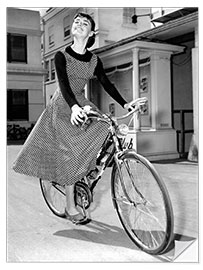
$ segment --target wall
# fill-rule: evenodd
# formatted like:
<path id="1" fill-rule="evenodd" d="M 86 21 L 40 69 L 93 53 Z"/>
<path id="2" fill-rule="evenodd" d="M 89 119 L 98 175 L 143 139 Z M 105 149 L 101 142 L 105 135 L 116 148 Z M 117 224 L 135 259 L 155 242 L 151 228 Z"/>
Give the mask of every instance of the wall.
<path id="1" fill-rule="evenodd" d="M 20 28 L 24 28 L 32 30 L 40 30 L 40 13 L 36 11 L 34 11 L 23 9 L 11 8 L 7 8 L 7 26 L 12 26 Z"/>
<path id="2" fill-rule="evenodd" d="M 195 42 L 191 41 L 180 45 L 186 46 L 186 50 L 185 53 L 175 56 L 173 56 L 172 61 L 172 73 L 173 79 L 172 83 L 173 91 L 173 108 L 176 109 L 192 109 L 192 73 L 191 54 L 191 50 L 194 46 L 194 43 Z"/>
<path id="3" fill-rule="evenodd" d="M 139 17 L 137 22 L 138 23 L 134 24 L 130 21 L 130 23 L 126 24 L 124 24 L 123 19 L 123 8 L 100 8 L 98 9 L 99 17 L 99 30 L 102 34 L 103 31 L 106 34 L 101 35 L 99 42 L 100 46 L 106 45 L 112 42 L 114 42 L 128 37 L 136 34 L 143 31 L 150 29 L 151 26 L 149 16 Z M 137 8 L 136 10 L 136 14 L 145 14 L 149 13 L 149 8 Z"/>

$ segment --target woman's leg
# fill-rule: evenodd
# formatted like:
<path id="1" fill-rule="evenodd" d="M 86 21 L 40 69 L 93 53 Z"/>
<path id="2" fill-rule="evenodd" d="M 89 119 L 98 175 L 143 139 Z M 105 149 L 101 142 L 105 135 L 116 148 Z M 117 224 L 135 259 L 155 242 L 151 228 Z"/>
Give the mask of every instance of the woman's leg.
<path id="1" fill-rule="evenodd" d="M 74 195 L 74 185 L 65 185 L 66 195 L 66 209 L 68 213 L 68 214 L 73 215 L 77 214 L 79 213 L 76 207 L 75 208 Z"/>

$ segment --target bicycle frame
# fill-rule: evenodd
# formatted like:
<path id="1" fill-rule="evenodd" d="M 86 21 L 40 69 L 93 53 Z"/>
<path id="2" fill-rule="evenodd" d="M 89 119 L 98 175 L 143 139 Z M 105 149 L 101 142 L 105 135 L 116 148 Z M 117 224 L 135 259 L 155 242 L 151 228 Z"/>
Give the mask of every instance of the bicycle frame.
<path id="1" fill-rule="evenodd" d="M 119 137 L 118 132 L 119 126 L 117 122 L 117 120 L 121 120 L 130 116 L 130 115 L 134 115 L 131 117 L 134 117 L 135 113 L 139 114 L 142 110 L 141 105 L 146 104 L 147 100 L 146 98 L 142 98 L 138 99 L 135 99 L 137 100 L 131 102 L 132 106 L 132 109 L 127 114 L 120 117 L 114 118 L 109 115 L 105 114 L 100 114 L 99 112 L 91 111 L 92 110 L 85 111 L 86 116 L 83 125 L 81 126 L 82 130 L 83 128 L 90 118 L 91 119 L 96 119 L 97 121 L 101 121 L 107 123 L 109 126 L 109 133 L 102 147 L 98 157 L 97 160 L 100 161 L 106 154 L 107 156 L 107 151 L 109 147 L 113 145 L 113 149 L 112 150 L 109 154 L 106 160 L 102 165 L 102 167 L 91 187 L 91 191 L 92 191 L 101 177 L 105 169 L 106 169 L 113 159 L 118 169 L 120 175 L 120 179 L 122 179 L 122 173 L 120 169 L 120 162 L 122 162 L 120 158 L 126 151 L 131 153 L 131 151 L 135 152 L 135 150 L 124 150 L 123 147 L 121 140 Z M 134 204 L 129 197 L 127 193 L 123 182 L 120 180 L 124 192 L 129 202 L 130 203 Z M 132 119 L 128 122 L 130 123 Z"/>

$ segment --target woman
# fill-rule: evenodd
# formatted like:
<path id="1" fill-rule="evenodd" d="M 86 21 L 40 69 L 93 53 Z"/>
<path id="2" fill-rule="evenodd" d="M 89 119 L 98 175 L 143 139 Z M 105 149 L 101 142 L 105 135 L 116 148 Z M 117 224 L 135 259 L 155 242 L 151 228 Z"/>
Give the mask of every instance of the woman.
<path id="1" fill-rule="evenodd" d="M 50 102 L 40 117 L 18 156 L 14 166 L 14 171 L 52 181 L 52 179 L 65 187 L 67 205 L 65 210 L 67 218 L 76 224 L 81 224 L 85 221 L 83 216 L 76 208 L 74 202 L 74 184 L 92 170 L 96 167 L 96 157 L 108 133 L 108 129 L 107 124 L 95 121 L 94 120 L 86 130 L 81 130 L 80 126 L 83 121 L 84 112 L 82 108 L 85 106 L 91 106 L 94 110 L 98 110 L 95 105 L 85 98 L 84 91 L 84 87 L 90 78 L 96 75 L 106 91 L 124 108 L 129 109 L 129 105 L 122 97 L 114 86 L 110 82 L 105 74 L 101 60 L 86 49 L 94 45 L 95 35 L 95 22 L 88 14 L 82 13 L 78 13 L 74 18 L 71 30 L 73 41 L 72 45 L 67 47 L 64 52 L 57 52 L 55 56 L 55 65 L 59 86 Z"/>

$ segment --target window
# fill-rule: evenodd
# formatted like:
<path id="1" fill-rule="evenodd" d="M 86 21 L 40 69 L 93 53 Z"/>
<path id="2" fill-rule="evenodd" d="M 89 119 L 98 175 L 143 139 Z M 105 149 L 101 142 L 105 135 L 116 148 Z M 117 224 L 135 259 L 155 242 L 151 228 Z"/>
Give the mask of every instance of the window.
<path id="1" fill-rule="evenodd" d="M 27 36 L 25 35 L 8 33 L 7 36 L 7 60 L 9 63 L 14 62 L 20 62 L 27 63 Z"/>
<path id="2" fill-rule="evenodd" d="M 136 8 L 132 7 L 125 7 L 127 8 L 123 8 L 123 23 L 126 24 L 131 24 L 132 22 L 132 17 L 136 12 Z"/>
<path id="3" fill-rule="evenodd" d="M 49 81 L 49 61 L 45 61 L 45 66 L 44 66 L 47 72 L 47 74 L 45 76 L 45 81 Z"/>
<path id="4" fill-rule="evenodd" d="M 49 40 L 48 39 L 49 45 L 50 46 L 54 45 L 54 26 L 52 26 L 48 28 L 48 38 Z"/>
<path id="5" fill-rule="evenodd" d="M 28 120 L 28 90 L 10 89 L 8 89 L 7 92 L 7 120 Z"/>
<path id="6" fill-rule="evenodd" d="M 51 59 L 51 80 L 55 80 L 55 70 L 54 59 Z"/>
<path id="7" fill-rule="evenodd" d="M 70 16 L 69 15 L 65 17 L 63 21 L 64 27 L 64 38 L 70 36 L 70 31 L 71 25 L 70 20 Z"/>

